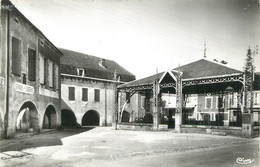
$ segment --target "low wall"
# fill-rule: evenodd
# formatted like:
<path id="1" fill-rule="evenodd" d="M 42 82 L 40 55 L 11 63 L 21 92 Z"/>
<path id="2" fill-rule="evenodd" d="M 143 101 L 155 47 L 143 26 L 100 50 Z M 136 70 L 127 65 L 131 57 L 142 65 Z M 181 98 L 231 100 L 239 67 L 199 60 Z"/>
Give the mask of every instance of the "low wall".
<path id="1" fill-rule="evenodd" d="M 226 135 L 235 136 L 244 137 L 242 133 L 242 128 L 240 127 L 232 127 L 214 126 L 210 126 L 192 125 L 182 125 L 181 128 L 181 132 L 188 133 L 200 133 L 209 134 L 222 135 Z"/>
<path id="2" fill-rule="evenodd" d="M 129 130 L 144 131 L 152 131 L 153 129 L 153 124 L 141 123 L 121 123 L 117 125 L 117 129 L 120 130 Z"/>

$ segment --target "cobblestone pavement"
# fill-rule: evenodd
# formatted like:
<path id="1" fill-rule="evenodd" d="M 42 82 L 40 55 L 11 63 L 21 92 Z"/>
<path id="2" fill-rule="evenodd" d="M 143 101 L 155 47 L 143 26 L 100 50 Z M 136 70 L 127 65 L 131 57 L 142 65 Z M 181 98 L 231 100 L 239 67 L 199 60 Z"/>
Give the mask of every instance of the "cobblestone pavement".
<path id="1" fill-rule="evenodd" d="M 254 152 L 249 154 L 255 154 L 259 152 L 259 147 L 254 147 L 259 142 L 259 138 L 253 139 L 249 139 L 227 136 L 219 136 L 203 134 L 191 134 L 183 133 L 179 134 L 171 132 L 160 132 L 138 131 L 117 131 L 113 130 L 109 127 L 98 127 L 85 132 L 61 138 L 61 144 L 59 145 L 36 147 L 29 148 L 18 151 L 9 150 L 0 153 L 0 166 L 85 166 L 85 164 L 96 164 L 97 166 L 102 165 L 96 162 L 101 162 L 105 164 L 105 162 L 131 160 L 141 158 L 147 158 L 155 156 L 161 156 L 182 153 L 188 153 L 199 150 L 202 151 L 208 151 L 220 148 L 234 147 L 249 144 L 254 144 L 253 151 Z M 51 134 L 46 133 L 41 135 L 41 139 L 47 139 Z M 31 136 L 25 140 L 29 142 L 34 140 L 37 136 Z M 253 156 L 259 159 L 259 154 Z M 51 135 L 55 134 L 53 131 Z M 66 131 L 61 133 L 67 133 Z"/>

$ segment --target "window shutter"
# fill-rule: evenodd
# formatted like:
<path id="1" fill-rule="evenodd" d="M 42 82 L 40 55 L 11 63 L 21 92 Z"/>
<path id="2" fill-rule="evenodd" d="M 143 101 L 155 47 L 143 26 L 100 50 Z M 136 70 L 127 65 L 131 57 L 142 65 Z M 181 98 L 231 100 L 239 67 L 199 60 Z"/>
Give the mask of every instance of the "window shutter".
<path id="1" fill-rule="evenodd" d="M 49 60 L 48 61 L 48 83 L 49 87 L 53 87 L 53 75 L 54 77 L 53 70 L 53 62 Z"/>
<path id="2" fill-rule="evenodd" d="M 95 97 L 94 98 L 95 102 L 100 102 L 100 90 L 99 89 L 95 89 Z"/>
<path id="3" fill-rule="evenodd" d="M 146 106 L 145 108 L 146 104 L 146 100 L 145 96 L 141 96 L 141 104 L 142 108 L 146 109 Z"/>
<path id="4" fill-rule="evenodd" d="M 69 87 L 69 100 L 74 101 L 75 99 L 75 87 Z"/>
<path id="5" fill-rule="evenodd" d="M 28 51 L 28 79 L 31 81 L 35 81 L 36 79 L 36 51 L 32 49 L 29 48 Z"/>
<path id="6" fill-rule="evenodd" d="M 88 89 L 86 88 L 82 88 L 82 101 L 88 101 Z"/>
<path id="7" fill-rule="evenodd" d="M 12 73 L 16 75 L 21 75 L 21 45 L 20 40 L 14 37 L 12 37 Z"/>
<path id="8" fill-rule="evenodd" d="M 55 72 L 54 77 L 54 82 L 55 86 L 54 84 L 56 90 L 60 89 L 59 88 L 59 69 L 58 65 L 55 64 L 54 67 L 54 72 L 55 70 L 54 74 Z"/>
<path id="9" fill-rule="evenodd" d="M 45 80 L 44 77 L 45 79 L 44 73 L 45 75 L 44 71 L 45 67 L 44 63 L 44 59 L 40 54 L 39 59 L 39 72 L 40 84 L 44 84 Z"/>
<path id="10" fill-rule="evenodd" d="M 47 86 L 48 82 L 48 61 L 45 57 L 44 60 L 44 84 L 46 84 Z"/>

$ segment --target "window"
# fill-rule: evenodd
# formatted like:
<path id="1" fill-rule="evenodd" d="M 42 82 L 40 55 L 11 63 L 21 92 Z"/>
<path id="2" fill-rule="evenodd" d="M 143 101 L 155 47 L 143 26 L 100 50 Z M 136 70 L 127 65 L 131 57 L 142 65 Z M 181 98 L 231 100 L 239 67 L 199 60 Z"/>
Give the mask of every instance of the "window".
<path id="1" fill-rule="evenodd" d="M 203 120 L 202 117 L 203 116 L 199 113 L 197 113 L 196 116 L 196 120 L 198 121 Z"/>
<path id="2" fill-rule="evenodd" d="M 212 107 L 212 97 L 206 97 L 205 100 L 205 108 L 207 109 L 211 109 Z"/>
<path id="3" fill-rule="evenodd" d="M 49 87 L 53 87 L 54 80 L 53 79 L 54 75 L 53 66 L 53 62 L 49 60 L 48 61 L 48 83 Z"/>
<path id="4" fill-rule="evenodd" d="M 210 112 L 210 121 L 216 121 L 216 115 L 213 111 L 211 114 Z"/>
<path id="5" fill-rule="evenodd" d="M 59 88 L 59 69 L 58 65 L 55 64 L 54 67 L 54 85 L 56 90 L 60 89 Z"/>
<path id="6" fill-rule="evenodd" d="M 82 68 L 77 68 L 77 75 L 80 76 L 84 76 L 84 69 Z"/>
<path id="7" fill-rule="evenodd" d="M 186 97 L 186 103 L 191 103 L 191 97 Z"/>
<path id="8" fill-rule="evenodd" d="M 126 99 L 127 103 L 130 103 L 130 99 L 131 97 L 130 92 L 126 92 Z"/>
<path id="9" fill-rule="evenodd" d="M 39 59 L 39 72 L 40 84 L 44 84 L 45 82 L 45 71 L 44 73 L 45 69 L 45 63 L 44 56 L 43 58 L 40 54 Z"/>
<path id="10" fill-rule="evenodd" d="M 82 88 L 82 101 L 88 101 L 88 89 L 86 88 Z"/>
<path id="11" fill-rule="evenodd" d="M 36 79 L 36 51 L 32 49 L 29 48 L 28 51 L 28 79 L 31 81 L 35 81 Z"/>
<path id="12" fill-rule="evenodd" d="M 219 96 L 220 97 L 216 97 L 216 107 L 219 108 L 224 108 L 224 104 L 225 100 L 224 101 L 225 97 Z"/>
<path id="13" fill-rule="evenodd" d="M 14 37 L 12 37 L 12 73 L 16 75 L 21 75 L 21 44 L 20 40 Z"/>
<path id="14" fill-rule="evenodd" d="M 100 102 L 100 90 L 99 89 L 95 89 L 95 97 L 94 98 L 95 102 Z"/>
<path id="15" fill-rule="evenodd" d="M 75 99 L 75 87 L 69 87 L 69 99 L 70 101 L 74 101 Z"/>

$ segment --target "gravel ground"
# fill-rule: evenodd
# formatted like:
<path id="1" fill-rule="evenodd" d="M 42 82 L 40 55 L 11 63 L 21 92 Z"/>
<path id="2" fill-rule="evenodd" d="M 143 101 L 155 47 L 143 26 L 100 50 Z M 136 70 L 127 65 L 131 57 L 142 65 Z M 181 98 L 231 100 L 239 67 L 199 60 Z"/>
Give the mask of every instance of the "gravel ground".
<path id="1" fill-rule="evenodd" d="M 1 140 L 0 143 L 3 151 L 0 154 L 0 166 L 83 166 L 89 166 L 95 164 L 98 166 L 104 164 L 114 162 L 133 161 L 133 159 L 146 159 L 148 164 L 150 157 L 156 156 L 159 157 L 161 156 L 165 158 L 172 154 L 179 154 L 195 152 L 198 151 L 202 153 L 206 151 L 215 150 L 221 148 L 233 147 L 230 149 L 235 149 L 236 147 L 241 147 L 243 153 L 243 148 L 240 146 L 245 146 L 248 144 L 253 144 L 253 149 L 250 149 L 250 154 L 255 157 L 254 153 L 259 153 L 259 138 L 253 139 L 249 139 L 227 136 L 219 136 L 203 134 L 194 134 L 166 132 L 134 131 L 116 131 L 109 127 L 98 127 L 91 129 L 87 129 L 79 131 L 75 130 L 53 131 L 39 135 L 29 136 L 21 139 L 7 140 Z M 2 143 L 6 145 L 6 147 L 2 147 Z M 248 150 L 244 152 L 248 155 Z M 140 164 L 141 166 L 145 166 L 145 164 Z M 129 162 L 128 165 L 132 166 Z"/>

